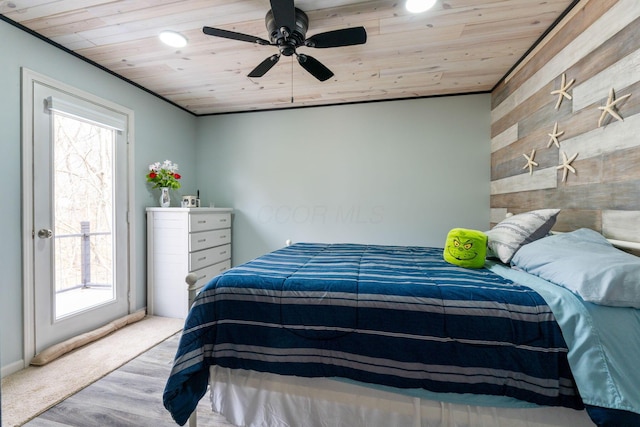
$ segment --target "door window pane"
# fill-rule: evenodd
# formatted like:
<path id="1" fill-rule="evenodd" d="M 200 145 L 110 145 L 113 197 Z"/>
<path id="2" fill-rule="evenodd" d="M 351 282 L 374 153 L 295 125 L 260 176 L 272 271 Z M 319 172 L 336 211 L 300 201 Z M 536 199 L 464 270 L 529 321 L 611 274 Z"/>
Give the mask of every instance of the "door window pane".
<path id="1" fill-rule="evenodd" d="M 113 200 L 115 131 L 110 129 L 60 114 L 54 113 L 53 175 L 54 241 L 55 315 L 56 319 L 115 300 L 114 273 L 114 237 L 113 228 L 114 204 Z"/>

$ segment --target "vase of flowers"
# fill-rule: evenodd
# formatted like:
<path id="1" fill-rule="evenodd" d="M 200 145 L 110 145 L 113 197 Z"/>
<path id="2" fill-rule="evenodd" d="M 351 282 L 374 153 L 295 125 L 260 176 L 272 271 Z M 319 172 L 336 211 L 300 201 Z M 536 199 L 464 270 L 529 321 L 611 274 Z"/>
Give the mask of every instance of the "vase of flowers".
<path id="1" fill-rule="evenodd" d="M 160 207 L 170 207 L 170 200 L 169 189 L 177 189 L 182 186 L 178 180 L 182 177 L 178 172 L 178 165 L 166 159 L 163 163 L 157 162 L 149 165 L 149 171 L 146 176 L 147 182 L 152 183 L 152 188 L 161 188 L 160 200 Z"/>

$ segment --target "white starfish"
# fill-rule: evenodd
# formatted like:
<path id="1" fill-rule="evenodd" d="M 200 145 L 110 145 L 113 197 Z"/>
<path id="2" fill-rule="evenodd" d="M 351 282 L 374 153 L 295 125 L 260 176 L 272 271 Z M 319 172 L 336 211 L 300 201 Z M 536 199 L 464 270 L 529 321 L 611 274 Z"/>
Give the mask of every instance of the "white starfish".
<path id="1" fill-rule="evenodd" d="M 571 158 L 567 158 L 567 156 L 565 152 L 563 150 L 562 154 L 563 158 L 563 161 L 561 165 L 557 166 L 557 170 L 561 169 L 565 169 L 563 171 L 563 175 L 562 182 L 565 182 L 569 171 L 570 171 L 575 174 L 576 170 L 571 164 L 576 158 L 578 155 L 578 153 L 575 153 Z"/>
<path id="2" fill-rule="evenodd" d="M 572 96 L 567 93 L 567 91 L 572 85 L 576 81 L 573 79 L 566 85 L 566 76 L 563 72 L 562 77 L 561 85 L 560 89 L 554 90 L 550 92 L 553 95 L 558 95 L 558 100 L 555 106 L 555 109 L 559 109 L 560 106 L 563 99 L 566 98 L 570 100 L 572 99 Z"/>
<path id="3" fill-rule="evenodd" d="M 550 139 L 547 145 L 547 149 L 548 148 L 553 144 L 555 144 L 558 148 L 560 147 L 558 137 L 564 134 L 564 131 L 558 132 L 558 123 L 556 122 L 553 129 L 552 133 L 548 134 L 550 137 Z"/>
<path id="4" fill-rule="evenodd" d="M 611 88 L 608 97 L 605 107 L 604 105 L 597 108 L 603 111 L 602 112 L 598 122 L 598 127 L 601 127 L 604 120 L 608 114 L 620 121 L 624 121 L 624 119 L 618 114 L 616 104 L 621 101 L 631 96 L 631 94 L 628 94 L 616 99 L 615 98 L 615 93 L 613 88 Z"/>
<path id="5" fill-rule="evenodd" d="M 524 165 L 522 169 L 529 168 L 529 172 L 531 176 L 533 172 L 533 167 L 538 166 L 538 163 L 534 161 L 535 153 L 535 149 L 533 149 L 530 156 L 528 156 L 525 154 L 522 155 L 527 159 L 527 164 Z"/>

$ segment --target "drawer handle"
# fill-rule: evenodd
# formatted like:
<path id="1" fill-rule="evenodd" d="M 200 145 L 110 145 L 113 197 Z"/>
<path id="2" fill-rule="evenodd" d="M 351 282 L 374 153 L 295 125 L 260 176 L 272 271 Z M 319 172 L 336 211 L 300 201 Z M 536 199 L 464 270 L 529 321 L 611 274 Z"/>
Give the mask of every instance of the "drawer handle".
<path id="1" fill-rule="evenodd" d="M 223 251 L 222 252 L 221 250 L 220 255 L 223 255 L 227 253 L 227 251 L 225 250 Z"/>
<path id="2" fill-rule="evenodd" d="M 200 239 L 196 242 L 201 243 L 206 242 L 206 238 L 202 239 Z"/>
<path id="3" fill-rule="evenodd" d="M 198 258 L 198 261 L 203 261 L 207 259 L 206 255 L 205 257 Z"/>
<path id="4" fill-rule="evenodd" d="M 205 274 L 203 275 L 198 277 L 198 281 L 199 280 L 206 278 L 208 276 Z"/>
<path id="5" fill-rule="evenodd" d="M 200 224 L 206 224 L 207 221 L 205 220 L 198 220 L 197 223 Z"/>
<path id="6" fill-rule="evenodd" d="M 221 217 L 220 222 L 225 222 L 228 220 L 226 218 L 222 218 Z"/>
<path id="7" fill-rule="evenodd" d="M 223 239 L 227 238 L 227 236 L 226 235 L 222 235 L 218 238 Z"/>

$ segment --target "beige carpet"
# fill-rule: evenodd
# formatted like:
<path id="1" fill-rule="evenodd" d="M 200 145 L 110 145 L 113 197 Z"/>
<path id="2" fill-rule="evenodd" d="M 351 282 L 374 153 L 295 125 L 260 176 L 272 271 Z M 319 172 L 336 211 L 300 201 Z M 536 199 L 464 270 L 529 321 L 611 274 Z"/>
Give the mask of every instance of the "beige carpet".
<path id="1" fill-rule="evenodd" d="M 147 316 L 141 321 L 128 325 L 97 341 L 75 350 L 43 366 L 32 366 L 2 379 L 2 426 L 19 426 L 92 383 L 103 377 L 182 329 L 184 321 L 180 319 Z"/>

